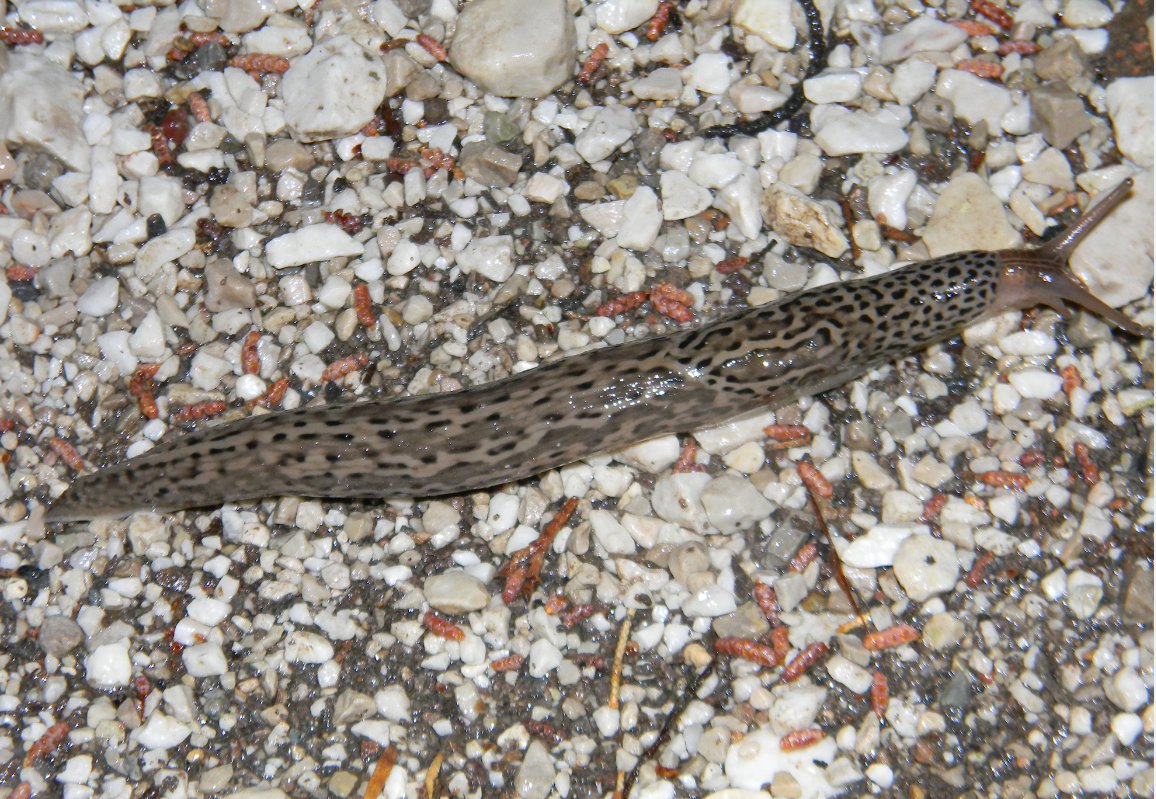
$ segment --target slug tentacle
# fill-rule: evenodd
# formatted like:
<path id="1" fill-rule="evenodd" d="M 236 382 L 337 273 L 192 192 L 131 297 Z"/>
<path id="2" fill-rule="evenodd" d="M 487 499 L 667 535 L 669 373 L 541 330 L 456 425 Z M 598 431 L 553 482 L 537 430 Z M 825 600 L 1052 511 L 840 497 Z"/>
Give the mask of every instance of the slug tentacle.
<path id="1" fill-rule="evenodd" d="M 1101 200 L 1086 210 L 1077 220 L 1036 250 L 1001 250 L 999 257 L 1004 270 L 999 287 L 999 306 L 1003 308 L 1027 308 L 1039 305 L 1050 307 L 1066 319 L 1070 314 L 1067 302 L 1100 316 L 1120 330 L 1136 336 L 1151 335 L 1151 328 L 1140 324 L 1096 297 L 1067 267 L 1068 261 L 1076 248 L 1103 219 L 1124 201 L 1133 187 L 1131 178 L 1124 180 Z"/>

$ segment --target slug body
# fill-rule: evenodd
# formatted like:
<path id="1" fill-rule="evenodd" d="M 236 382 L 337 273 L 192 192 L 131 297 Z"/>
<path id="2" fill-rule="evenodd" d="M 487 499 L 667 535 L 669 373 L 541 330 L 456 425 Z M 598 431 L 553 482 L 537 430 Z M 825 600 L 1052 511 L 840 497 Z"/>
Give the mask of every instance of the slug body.
<path id="1" fill-rule="evenodd" d="M 951 336 L 976 321 L 1002 309 L 1047 304 L 1062 310 L 1065 299 L 1098 313 L 1130 333 L 1142 331 L 1131 319 L 1104 305 L 1062 270 L 1068 255 L 1084 234 L 1126 196 L 1128 181 L 1048 245 L 1035 251 L 967 252 L 918 263 L 874 277 L 810 289 L 769 305 L 736 312 L 702 328 L 587 352 L 492 383 L 452 393 L 278 412 L 198 430 L 121 464 L 80 478 L 47 512 L 48 522 L 123 515 L 136 510 L 172 510 L 283 495 L 341 498 L 382 498 L 455 494 L 521 479 L 599 452 L 613 451 L 657 435 L 700 428 L 761 408 L 772 407 L 838 386 L 869 370 Z"/>

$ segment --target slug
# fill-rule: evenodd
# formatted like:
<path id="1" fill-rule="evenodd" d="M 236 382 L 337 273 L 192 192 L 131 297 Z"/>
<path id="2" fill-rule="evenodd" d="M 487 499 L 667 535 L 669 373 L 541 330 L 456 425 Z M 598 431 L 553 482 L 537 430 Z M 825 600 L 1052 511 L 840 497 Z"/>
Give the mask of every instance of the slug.
<path id="1" fill-rule="evenodd" d="M 1064 231 L 1038 249 L 959 253 L 910 265 L 877 276 L 804 290 L 775 303 L 732 313 L 704 327 L 590 351 L 487 384 L 452 393 L 276 412 L 197 430 L 115 466 L 81 477 L 47 510 L 46 521 L 58 522 L 124 515 L 137 510 L 168 511 L 283 495 L 335 498 L 425 497 L 461 493 L 519 480 L 599 452 L 612 451 L 655 436 L 713 425 L 732 417 L 828 390 L 870 370 L 958 333 L 967 326 L 1000 310 L 1047 305 L 1066 315 L 1065 301 L 1097 314 L 1125 332 L 1143 336 L 1148 330 L 1098 299 L 1064 269 L 1069 256 L 1086 234 L 1127 196 L 1132 181 L 1125 181 Z"/>

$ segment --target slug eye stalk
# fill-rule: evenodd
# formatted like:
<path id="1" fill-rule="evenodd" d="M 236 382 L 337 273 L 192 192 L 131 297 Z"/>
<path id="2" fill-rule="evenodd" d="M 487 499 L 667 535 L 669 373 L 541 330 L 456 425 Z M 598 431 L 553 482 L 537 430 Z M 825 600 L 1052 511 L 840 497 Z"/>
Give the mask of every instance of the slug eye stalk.
<path id="1" fill-rule="evenodd" d="M 1081 280 L 1069 271 L 1068 262 L 1075 249 L 1100 222 L 1125 200 L 1134 185 L 1129 177 L 1106 195 L 1102 200 L 1086 210 L 1077 220 L 1039 248 L 1033 250 L 1019 249 L 1000 251 L 999 256 L 1003 270 L 998 289 L 998 305 L 1007 308 L 1026 308 L 1038 305 L 1050 307 L 1066 318 L 1070 315 L 1069 303 L 1100 316 L 1117 328 L 1132 335 L 1144 337 L 1152 334 L 1152 328 L 1141 324 L 1096 297 Z"/>

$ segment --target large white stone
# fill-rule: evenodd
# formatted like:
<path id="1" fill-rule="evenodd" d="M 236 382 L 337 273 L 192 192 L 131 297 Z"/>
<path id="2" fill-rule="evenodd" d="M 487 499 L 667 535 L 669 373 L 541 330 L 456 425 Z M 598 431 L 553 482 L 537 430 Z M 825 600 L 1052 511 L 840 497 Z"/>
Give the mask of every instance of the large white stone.
<path id="1" fill-rule="evenodd" d="M 732 23 L 748 32 L 757 36 L 780 50 L 789 51 L 795 47 L 797 33 L 792 18 L 792 0 L 737 0 L 733 8 L 731 19 Z"/>
<path id="2" fill-rule="evenodd" d="M 364 251 L 364 246 L 335 225 L 321 223 L 307 226 L 283 235 L 269 241 L 266 246 L 266 259 L 269 265 L 275 268 L 286 268 L 343 256 L 361 256 Z"/>
<path id="3" fill-rule="evenodd" d="M 595 19 L 599 28 L 613 35 L 617 35 L 636 28 L 651 18 L 657 9 L 659 0 L 605 0 L 598 4 L 595 10 Z"/>
<path id="4" fill-rule="evenodd" d="M 924 232 L 923 239 L 933 257 L 969 250 L 992 250 L 1016 247 L 1021 243 L 1019 234 L 1010 225 L 1003 204 L 981 177 L 973 173 L 965 173 L 954 178 L 942 192 Z"/>
<path id="5" fill-rule="evenodd" d="M 638 123 L 631 109 L 616 105 L 602 108 L 596 112 L 588 127 L 576 137 L 575 148 L 579 155 L 590 164 L 607 158 L 616 150 L 638 132 Z"/>
<path id="6" fill-rule="evenodd" d="M 380 57 L 345 34 L 318 42 L 309 53 L 295 61 L 283 77 L 280 90 L 284 103 L 285 122 L 301 141 L 321 141 L 355 133 L 371 120 L 386 94 L 385 65 Z"/>
<path id="7" fill-rule="evenodd" d="M 1070 262 L 1073 272 L 1084 281 L 1095 295 L 1108 304 L 1117 307 L 1139 299 L 1147 294 L 1153 282 L 1152 259 L 1155 252 L 1152 220 L 1154 212 L 1153 170 L 1149 169 L 1134 176 L 1135 185 L 1129 197 L 1100 223 L 1075 251 Z"/>
<path id="8" fill-rule="evenodd" d="M 38 56 L 15 54 L 9 57 L 7 70 L 0 71 L 0 139 L 16 146 L 45 150 L 73 169 L 87 172 L 90 162 L 90 149 L 82 133 L 84 87 L 69 70 Z"/>
<path id="9" fill-rule="evenodd" d="M 971 125 L 985 119 L 992 134 L 1002 131 L 1002 121 L 1004 116 L 1012 107 L 1012 96 L 1010 91 L 1002 85 L 961 70 L 948 69 L 940 73 L 934 93 L 951 101 L 954 105 L 955 115 Z"/>
<path id="10" fill-rule="evenodd" d="M 1134 78 L 1118 78 L 1108 86 L 1106 98 L 1108 110 L 1115 133 L 1117 146 L 1124 155 L 1140 166 L 1152 167 L 1154 162 L 1153 141 L 1154 114 L 1154 76 Z"/>
<path id="11" fill-rule="evenodd" d="M 458 17 L 455 35 L 450 47 L 450 60 L 455 69 L 489 93 L 509 97 L 542 97 L 573 76 L 577 48 L 575 26 L 564 0 L 475 0 L 466 5 Z"/>
<path id="12" fill-rule="evenodd" d="M 949 52 L 967 40 L 967 33 L 959 28 L 927 16 L 919 16 L 896 33 L 883 37 L 879 47 L 879 59 L 881 63 L 888 64 L 902 61 L 919 52 Z"/>

